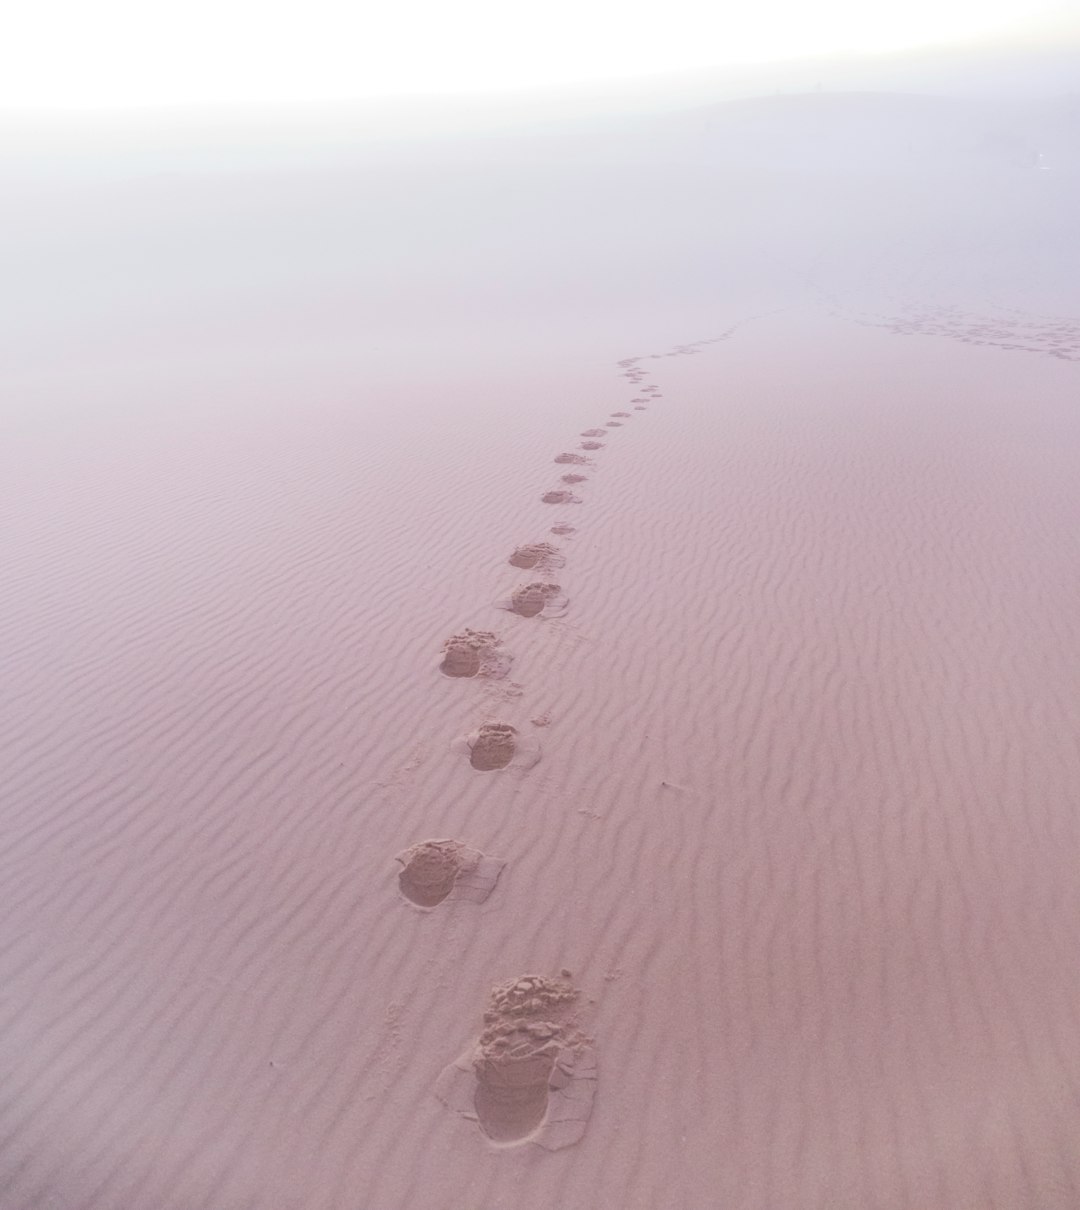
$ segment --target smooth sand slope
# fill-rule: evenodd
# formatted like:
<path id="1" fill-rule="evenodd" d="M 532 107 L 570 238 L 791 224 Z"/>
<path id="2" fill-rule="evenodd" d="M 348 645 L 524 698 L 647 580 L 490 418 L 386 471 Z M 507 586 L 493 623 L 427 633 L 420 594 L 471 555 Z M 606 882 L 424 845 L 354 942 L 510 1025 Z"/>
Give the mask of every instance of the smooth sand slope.
<path id="1" fill-rule="evenodd" d="M 1080 785 L 1075 367 L 1069 360 L 856 324 L 815 305 L 753 319 L 716 344 L 624 350 L 643 359 L 575 398 L 556 380 L 520 388 L 563 401 L 520 411 L 517 446 L 489 407 L 420 439 L 403 416 L 420 475 L 402 472 L 394 439 L 351 444 L 347 408 L 298 423 L 283 415 L 211 440 L 201 420 L 180 434 L 143 433 L 121 481 L 104 453 L 61 460 L 48 442 L 19 467 L 23 511 L 8 531 L 4 731 L 2 1198 L 5 1209 L 468 1207 L 1074 1207 L 1080 1198 L 1075 1132 L 1080 1081 L 1076 786 Z M 545 504 L 583 430 L 630 411 L 585 463 L 579 503 Z M 529 582 L 558 583 L 555 617 L 495 605 Z"/>

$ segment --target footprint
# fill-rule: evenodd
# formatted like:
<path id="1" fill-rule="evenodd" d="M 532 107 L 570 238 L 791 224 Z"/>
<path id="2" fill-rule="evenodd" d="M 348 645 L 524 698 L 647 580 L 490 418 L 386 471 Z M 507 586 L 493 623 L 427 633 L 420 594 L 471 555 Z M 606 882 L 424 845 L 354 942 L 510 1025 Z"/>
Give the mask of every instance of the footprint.
<path id="1" fill-rule="evenodd" d="M 629 412 L 621 411 L 617 411 L 610 414 L 612 417 L 621 418 L 627 418 L 631 415 Z"/>
<path id="2" fill-rule="evenodd" d="M 635 410 L 643 411 L 647 409 L 645 405 L 635 405 Z"/>
<path id="3" fill-rule="evenodd" d="M 580 435 L 584 437 L 595 437 L 604 435 L 604 430 L 600 428 L 592 428 L 582 432 Z"/>
<path id="4" fill-rule="evenodd" d="M 561 481 L 568 484 L 574 484 L 587 481 L 587 476 L 575 473 L 569 473 L 561 476 Z"/>
<path id="5" fill-rule="evenodd" d="M 568 601 L 559 584 L 536 581 L 515 588 L 508 597 L 497 601 L 496 606 L 525 617 L 539 617 L 546 618 L 560 616 L 567 611 Z"/>
<path id="6" fill-rule="evenodd" d="M 606 421 L 606 427 L 622 427 L 621 422 L 617 421 Z"/>
<path id="7" fill-rule="evenodd" d="M 550 532 L 556 535 L 568 535 L 576 532 L 576 527 L 565 523 L 560 523 L 551 527 Z"/>
<path id="8" fill-rule="evenodd" d="M 505 863 L 452 839 L 425 840 L 398 854 L 396 859 L 403 867 L 398 876 L 400 890 L 408 900 L 419 907 L 431 908 L 448 899 L 465 901 L 476 904 L 484 902 L 494 889 Z"/>
<path id="9" fill-rule="evenodd" d="M 597 1082 L 596 1058 L 588 1041 L 577 1027 L 571 1015 L 579 993 L 566 977 L 557 979 L 528 975 L 493 988 L 484 1020 L 485 1028 L 474 1045 L 439 1076 L 434 1089 L 441 1102 L 476 1124 L 493 1143 L 504 1145 L 530 1142 L 549 1150 L 558 1150 L 582 1139 L 592 1110 Z"/>
<path id="10" fill-rule="evenodd" d="M 478 771 L 496 771 L 511 767 L 524 770 L 533 767 L 541 757 L 539 743 L 530 737 L 522 737 L 512 725 L 498 722 L 486 722 L 473 732 L 451 744 L 454 751 L 468 755 L 471 766 Z"/>
<path id="11" fill-rule="evenodd" d="M 444 675 L 452 678 L 473 677 L 499 678 L 506 674 L 513 658 L 502 649 L 500 639 L 492 632 L 466 629 L 451 637 L 445 643 L 439 668 Z"/>
<path id="12" fill-rule="evenodd" d="M 604 444 L 597 441 L 586 441 L 581 443 L 580 448 L 587 450 L 598 450 L 604 448 Z"/>
<path id="13" fill-rule="evenodd" d="M 589 460 L 584 455 L 570 452 L 566 452 L 560 454 L 554 458 L 554 462 L 558 464 L 587 464 Z"/>
<path id="14" fill-rule="evenodd" d="M 565 565 L 565 559 L 556 547 L 546 542 L 522 545 L 516 548 L 507 561 L 513 566 L 524 569 L 542 568 L 549 569 L 559 568 Z"/>
<path id="15" fill-rule="evenodd" d="M 580 498 L 576 497 L 570 490 L 556 489 L 547 492 L 542 495 L 541 501 L 546 504 L 560 504 L 581 503 Z"/>

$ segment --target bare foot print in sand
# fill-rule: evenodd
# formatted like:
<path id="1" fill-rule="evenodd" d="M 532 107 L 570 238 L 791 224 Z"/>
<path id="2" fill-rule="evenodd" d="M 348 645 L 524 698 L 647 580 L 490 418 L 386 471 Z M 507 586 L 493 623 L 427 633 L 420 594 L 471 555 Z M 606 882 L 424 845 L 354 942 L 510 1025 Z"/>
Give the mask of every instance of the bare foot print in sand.
<path id="1" fill-rule="evenodd" d="M 575 533 L 577 528 L 567 523 L 560 523 L 551 527 L 550 532 L 555 535 L 563 536 Z"/>
<path id="2" fill-rule="evenodd" d="M 648 410 L 644 405 L 636 405 L 634 410 L 641 411 Z"/>
<path id="3" fill-rule="evenodd" d="M 524 569 L 555 569 L 565 565 L 565 559 L 556 547 L 546 542 L 522 545 L 516 548 L 507 561 L 513 566 Z"/>
<path id="4" fill-rule="evenodd" d="M 609 428 L 616 427 L 622 427 L 621 422 L 617 421 L 607 421 L 605 426 Z"/>
<path id="5" fill-rule="evenodd" d="M 629 412 L 621 411 L 617 411 L 610 414 L 612 417 L 623 418 L 627 418 L 631 415 Z"/>
<path id="6" fill-rule="evenodd" d="M 467 629 L 454 635 L 445 643 L 439 668 L 443 675 L 454 678 L 468 678 L 475 677 L 498 678 L 504 676 L 509 668 L 512 657 L 502 649 L 500 639 L 492 632 Z"/>
<path id="7" fill-rule="evenodd" d="M 524 617 L 537 617 L 548 618 L 558 616 L 566 612 L 568 601 L 560 586 L 555 583 L 535 581 L 515 588 L 508 597 L 497 600 L 496 606 Z"/>
<path id="8" fill-rule="evenodd" d="M 397 855 L 396 860 L 403 866 L 398 877 L 400 891 L 411 903 L 423 908 L 431 908 L 446 900 L 461 900 L 476 904 L 484 902 L 494 889 L 505 863 L 451 839 L 421 841 Z"/>
<path id="9" fill-rule="evenodd" d="M 470 734 L 455 741 L 452 746 L 456 752 L 467 754 L 472 768 L 481 771 L 497 771 L 512 767 L 521 770 L 531 768 L 540 758 L 540 744 L 530 737 L 524 737 L 511 725 L 499 722 L 485 722 Z"/>
<path id="10" fill-rule="evenodd" d="M 581 443 L 580 448 L 592 451 L 602 449 L 604 448 L 604 444 L 597 441 L 586 441 Z"/>
<path id="11" fill-rule="evenodd" d="M 558 489 L 547 491 L 542 495 L 541 501 L 546 504 L 562 504 L 581 503 L 581 500 L 568 490 Z"/>
<path id="12" fill-rule="evenodd" d="M 555 457 L 554 462 L 558 464 L 586 464 L 590 461 L 585 455 L 569 452 L 564 452 Z"/>
<path id="13" fill-rule="evenodd" d="M 558 979 L 527 975 L 493 988 L 488 1010 L 484 1014 L 484 1029 L 474 1046 L 441 1074 L 436 1083 L 435 1093 L 446 1105 L 477 1125 L 493 1143 L 505 1145 L 529 1142 L 552 1151 L 577 1143 L 585 1133 L 595 1095 L 597 1071 L 593 1050 L 571 1016 L 579 994 L 565 973 Z"/>
<path id="14" fill-rule="evenodd" d="M 569 473 L 561 476 L 561 481 L 568 484 L 575 484 L 587 481 L 587 476 L 577 473 Z"/>
<path id="15" fill-rule="evenodd" d="M 603 428 L 592 428 L 583 431 L 580 435 L 584 437 L 596 437 L 605 435 Z"/>

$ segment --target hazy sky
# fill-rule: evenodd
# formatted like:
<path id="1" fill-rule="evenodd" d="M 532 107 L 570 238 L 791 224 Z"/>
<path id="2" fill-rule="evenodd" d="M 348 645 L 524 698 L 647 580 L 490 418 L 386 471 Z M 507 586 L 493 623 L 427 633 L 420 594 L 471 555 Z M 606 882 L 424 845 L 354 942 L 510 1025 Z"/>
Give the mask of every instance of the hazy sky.
<path id="1" fill-rule="evenodd" d="M 635 0 L 546 0 L 532 5 L 496 0 L 187 0 L 166 6 L 151 0 L 28 0 L 7 12 L 0 54 L 0 109 L 310 101 L 385 96 L 481 92 L 627 78 L 656 73 L 835 53 L 889 51 L 915 46 L 1073 36 L 1080 27 L 1079 0 L 904 0 L 887 6 L 860 0 L 750 0 L 735 7 L 712 0 L 667 0 L 646 5 Z"/>

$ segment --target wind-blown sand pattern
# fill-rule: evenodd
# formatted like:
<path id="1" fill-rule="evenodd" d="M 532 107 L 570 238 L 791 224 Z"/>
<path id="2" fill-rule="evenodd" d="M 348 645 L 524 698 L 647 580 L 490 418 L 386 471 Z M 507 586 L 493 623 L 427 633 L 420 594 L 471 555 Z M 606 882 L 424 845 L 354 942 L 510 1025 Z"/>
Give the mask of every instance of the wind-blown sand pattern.
<path id="1" fill-rule="evenodd" d="M 453 678 L 470 678 L 474 677 L 501 678 L 508 672 L 513 657 L 503 649 L 500 638 L 491 631 L 475 631 L 468 628 L 448 639 L 445 644 L 439 669 L 446 676 Z"/>
<path id="2" fill-rule="evenodd" d="M 396 859 L 403 867 L 398 876 L 399 887 L 405 898 L 418 907 L 432 908 L 448 900 L 479 904 L 484 902 L 494 889 L 505 863 L 452 839 L 425 840 L 398 854 Z"/>
<path id="3" fill-rule="evenodd" d="M 597 1080 L 597 1067 L 593 1047 L 567 1016 L 579 992 L 565 979 L 550 979 L 540 976 L 523 976 L 493 989 L 490 1006 L 484 1015 L 485 1027 L 476 1045 L 442 1072 L 434 1088 L 440 1100 L 477 1125 L 494 1144 L 533 1143 L 551 1152 L 577 1143 L 584 1136 L 592 1110 Z"/>
<path id="4" fill-rule="evenodd" d="M 4 419 L 0 732 L 0 1207 L 4 1210 L 956 1210 L 1075 1210 L 1080 1204 L 1080 814 L 1080 536 L 1076 328 L 1080 173 L 1029 168 L 1036 117 L 983 126 L 964 108 L 947 147 L 935 142 L 953 107 L 924 97 L 929 116 L 905 125 L 910 99 L 778 97 L 660 121 L 629 173 L 607 122 L 603 158 L 492 138 L 466 163 L 369 163 L 353 138 L 342 162 L 312 146 L 268 171 L 160 172 L 168 147 L 87 182 L 54 158 L 48 183 L 5 160 L 7 238 L 35 279 L 10 309 Z M 514 972 L 573 970 L 602 1071 L 575 1050 L 572 1087 L 596 1089 L 586 1130 L 557 1152 L 536 1145 L 567 1069 L 538 1032 L 522 1040 L 521 1065 L 444 1064 L 476 1036 L 485 991 Z M 426 837 L 456 837 L 509 863 L 486 902 L 409 904 L 392 858 Z M 551 509 L 539 500 L 553 455 L 633 394 L 650 408 L 596 456 L 584 506 Z M 552 528 L 567 570 L 521 571 L 522 586 L 562 582 L 574 604 L 525 618 L 492 610 L 512 550 Z M 463 625 L 505 637 L 516 680 L 463 682 L 434 668 L 442 643 Z M 515 728 L 509 766 L 477 770 L 465 731 L 485 721 Z M 447 884 L 444 852 L 409 887 L 430 900 Z M 877 145 L 855 140 L 869 106 L 890 120 Z M 544 758 L 526 773 L 514 767 L 536 733 Z M 266 236 L 290 254 L 261 276 Z M 1069 107 L 1060 111 L 1063 153 L 1076 144 Z"/>

